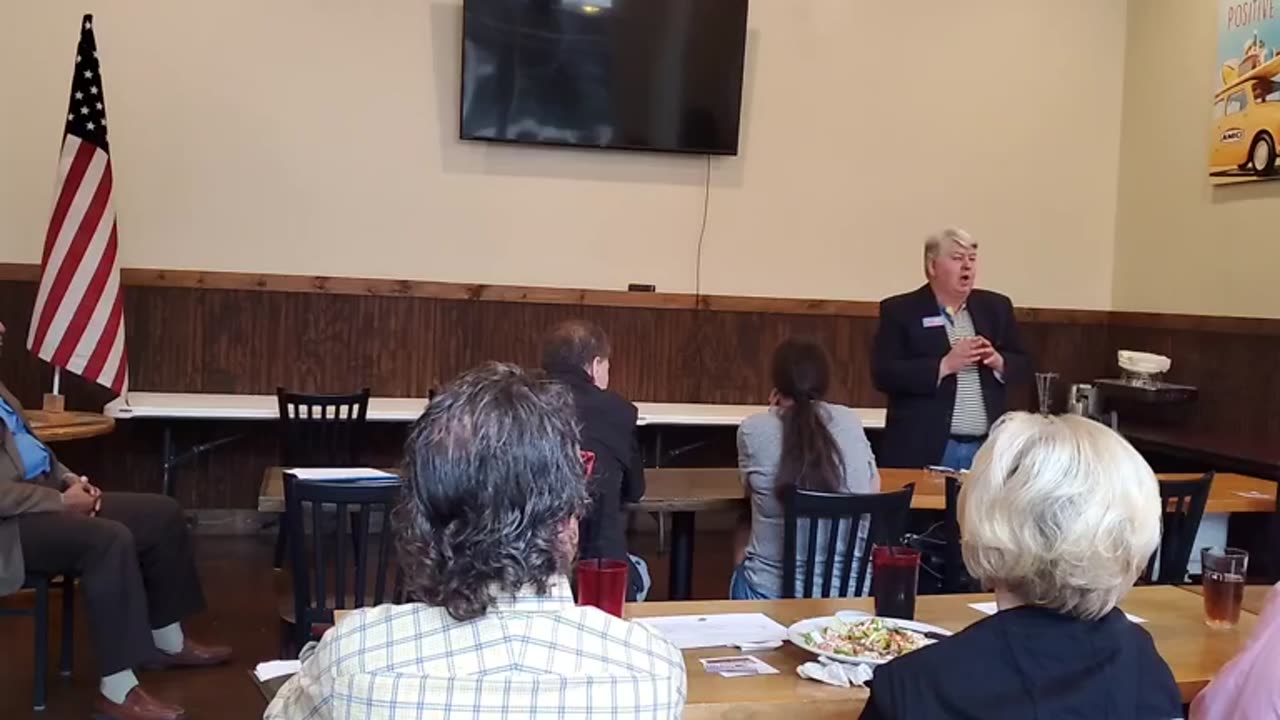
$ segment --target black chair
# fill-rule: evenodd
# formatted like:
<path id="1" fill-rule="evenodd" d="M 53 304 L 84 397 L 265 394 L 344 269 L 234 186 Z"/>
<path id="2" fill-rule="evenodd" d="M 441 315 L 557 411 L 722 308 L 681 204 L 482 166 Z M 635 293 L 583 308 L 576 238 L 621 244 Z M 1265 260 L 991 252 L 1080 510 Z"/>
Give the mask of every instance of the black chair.
<path id="1" fill-rule="evenodd" d="M 353 466 L 359 463 L 364 437 L 363 427 L 366 422 L 370 392 L 367 387 L 353 394 L 331 395 L 301 394 L 277 388 L 280 431 L 280 463 L 282 467 L 308 467 Z M 279 570 L 283 564 L 287 534 L 286 523 L 282 520 L 279 525 L 274 556 L 274 567 Z M 289 481 L 287 475 L 285 479 L 286 489 Z"/>
<path id="2" fill-rule="evenodd" d="M 17 616 L 32 617 L 34 621 L 34 672 L 33 707 L 35 711 L 42 711 L 46 708 L 47 684 L 49 604 L 49 589 L 60 585 L 62 593 L 62 626 L 60 644 L 59 673 L 64 677 L 71 676 L 74 647 L 74 617 L 75 579 L 73 575 L 63 573 L 60 583 L 55 582 L 57 577 L 29 573 L 25 578 L 23 589 L 34 590 L 35 597 L 31 608 L 0 608 L 0 616 Z"/>
<path id="3" fill-rule="evenodd" d="M 1162 520 L 1162 535 L 1159 547 L 1149 560 L 1141 579 L 1148 584 L 1186 585 L 1188 565 L 1215 473 L 1209 470 L 1200 479 L 1184 480 L 1166 480 L 1159 483 L 1162 506 L 1164 510 Z M 1158 557 L 1160 566 L 1158 574 L 1153 571 Z"/>
<path id="4" fill-rule="evenodd" d="M 945 480 L 944 533 L 944 564 L 943 593 L 964 593 L 977 591 L 976 582 L 969 574 L 964 564 L 961 546 L 961 536 L 958 518 L 958 498 L 962 482 L 957 477 L 947 476 Z"/>
<path id="5" fill-rule="evenodd" d="M 866 595 L 869 591 L 867 580 L 872 547 L 876 545 L 898 545 L 906 531 L 914 484 L 908 484 L 902 490 L 885 493 L 857 494 L 830 494 L 791 489 L 784 498 L 783 598 L 796 598 L 799 528 L 801 519 L 807 521 L 805 568 L 799 584 L 805 598 L 815 597 L 816 565 L 820 526 L 825 525 L 824 542 L 825 552 L 819 597 L 832 597 L 833 586 L 838 588 L 838 597 L 848 597 L 852 578 L 855 595 Z M 866 525 L 866 537 L 860 548 L 857 541 L 860 529 Z M 837 554 L 841 567 L 839 582 L 835 579 Z M 842 536 L 845 540 L 843 552 L 838 552 Z"/>
<path id="6" fill-rule="evenodd" d="M 400 496 L 400 481 L 307 481 L 294 479 L 285 484 L 286 510 L 292 571 L 293 651 L 297 651 L 314 637 L 313 627 L 333 625 L 335 609 L 352 609 L 381 604 L 391 599 L 402 600 L 400 572 L 388 596 L 386 583 L 392 552 L 391 514 Z M 371 569 L 369 552 L 374 543 L 372 529 L 380 527 Z"/>

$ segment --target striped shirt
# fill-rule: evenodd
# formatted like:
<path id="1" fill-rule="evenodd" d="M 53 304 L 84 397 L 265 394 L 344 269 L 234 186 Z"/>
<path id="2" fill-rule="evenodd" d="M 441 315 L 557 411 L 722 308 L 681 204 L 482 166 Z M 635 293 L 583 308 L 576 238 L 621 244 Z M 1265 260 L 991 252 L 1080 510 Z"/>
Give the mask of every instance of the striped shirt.
<path id="1" fill-rule="evenodd" d="M 444 609 L 423 604 L 387 605 L 356 611 L 302 652 L 302 670 L 285 684 L 266 711 L 263 720 L 345 720 L 391 718 L 470 720 L 586 718 L 665 720 L 680 717 L 686 697 L 686 672 L 681 652 L 649 628 L 612 617 L 592 607 L 576 607 L 566 578 L 557 578 L 546 596 L 524 593 L 498 601 L 485 616 L 465 623 L 452 619 Z"/>
<path id="2" fill-rule="evenodd" d="M 957 389 L 950 431 L 952 435 L 979 437 L 987 434 L 989 426 L 981 384 L 980 370 L 977 364 L 961 369 L 957 374 Z M 952 314 L 944 312 L 948 339 L 953 347 L 959 340 L 977 336 L 971 316 L 966 306 L 962 306 Z"/>

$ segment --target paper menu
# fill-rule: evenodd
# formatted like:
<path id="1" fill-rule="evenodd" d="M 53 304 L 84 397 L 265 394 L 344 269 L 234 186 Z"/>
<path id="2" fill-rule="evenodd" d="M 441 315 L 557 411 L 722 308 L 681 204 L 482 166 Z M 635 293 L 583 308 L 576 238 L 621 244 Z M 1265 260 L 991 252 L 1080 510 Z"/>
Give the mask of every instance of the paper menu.
<path id="1" fill-rule="evenodd" d="M 707 672 L 728 678 L 745 677 L 761 675 L 778 674 L 780 671 L 756 657 L 748 655 L 714 658 L 706 658 L 699 660 Z"/>
<path id="2" fill-rule="evenodd" d="M 635 622 L 645 625 L 662 635 L 680 650 L 711 647 L 727 647 L 745 644 L 751 645 L 778 642 L 787 639 L 787 629 L 762 613 L 730 613 L 726 614 L 652 617 L 635 619 Z"/>
<path id="3" fill-rule="evenodd" d="M 259 663 L 255 668 L 254 674 L 259 682 L 264 682 L 279 677 L 296 674 L 300 669 L 300 661 L 296 660 L 273 660 Z"/>
<path id="4" fill-rule="evenodd" d="M 994 615 L 997 611 L 997 605 L 993 600 L 992 602 L 972 603 L 968 606 L 986 615 Z M 1140 624 L 1147 622 L 1144 618 L 1126 613 L 1126 617 L 1133 623 Z"/>

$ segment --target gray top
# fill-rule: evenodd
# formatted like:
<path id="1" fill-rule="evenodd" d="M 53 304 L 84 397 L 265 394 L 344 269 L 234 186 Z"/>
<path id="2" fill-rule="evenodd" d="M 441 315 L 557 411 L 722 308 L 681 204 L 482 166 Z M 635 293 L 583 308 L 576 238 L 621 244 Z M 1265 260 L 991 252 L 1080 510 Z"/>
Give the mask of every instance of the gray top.
<path id="1" fill-rule="evenodd" d="M 776 407 L 743 420 L 737 434 L 739 467 L 743 482 L 750 499 L 752 516 L 751 533 L 744 563 L 745 578 L 757 591 L 781 598 L 782 562 L 784 535 L 784 507 L 775 495 L 776 473 L 781 456 L 783 427 Z M 880 483 L 874 456 L 858 415 L 850 407 L 820 402 L 818 409 L 842 454 L 846 470 L 842 492 L 853 493 L 878 492 Z M 803 568 L 807 549 L 807 526 L 802 522 L 799 528 L 798 569 Z M 825 547 L 819 547 L 815 556 L 819 571 L 825 566 Z M 859 532 L 859 541 L 865 539 L 865 526 Z M 843 538 L 837 553 L 844 552 Z M 825 529 L 819 528 L 820 538 Z"/>

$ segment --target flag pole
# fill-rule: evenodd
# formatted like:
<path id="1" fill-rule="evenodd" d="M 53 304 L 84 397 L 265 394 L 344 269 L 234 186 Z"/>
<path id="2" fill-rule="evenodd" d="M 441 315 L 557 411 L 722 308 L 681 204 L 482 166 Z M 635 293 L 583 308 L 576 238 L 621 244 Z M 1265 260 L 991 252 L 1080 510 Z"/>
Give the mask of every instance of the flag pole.
<path id="1" fill-rule="evenodd" d="M 105 95 L 91 14 L 82 15 L 66 114 L 58 121 L 63 129 L 55 195 L 41 262 L 41 291 L 33 308 L 27 347 L 53 368 L 53 391 L 45 395 L 46 411 L 64 411 L 61 383 L 62 364 L 76 358 L 76 375 L 120 393 L 127 387 L 128 367 L 125 346 L 123 295 L 117 286 L 108 294 L 104 284 L 91 293 L 92 284 L 69 293 L 59 285 L 69 278 L 119 278 L 115 214 L 113 209 L 110 150 L 107 134 Z M 74 252 L 55 252 L 53 247 L 65 237 L 73 238 Z"/>
<path id="2" fill-rule="evenodd" d="M 45 412 L 61 412 L 65 411 L 65 398 L 61 394 L 60 390 L 61 378 L 61 368 L 55 365 L 53 368 L 53 378 L 52 393 L 44 394 L 42 408 Z"/>

